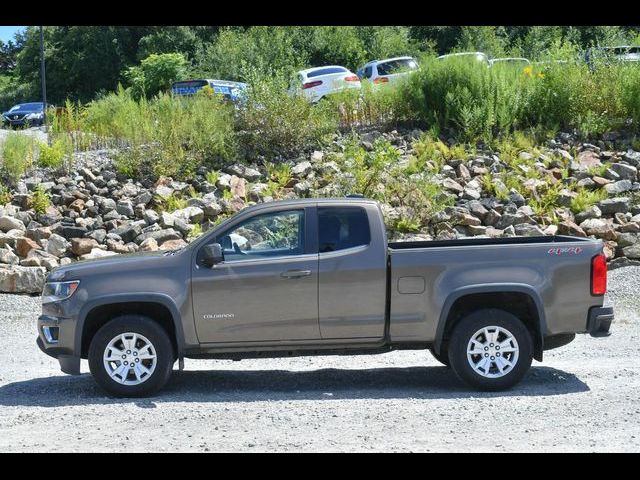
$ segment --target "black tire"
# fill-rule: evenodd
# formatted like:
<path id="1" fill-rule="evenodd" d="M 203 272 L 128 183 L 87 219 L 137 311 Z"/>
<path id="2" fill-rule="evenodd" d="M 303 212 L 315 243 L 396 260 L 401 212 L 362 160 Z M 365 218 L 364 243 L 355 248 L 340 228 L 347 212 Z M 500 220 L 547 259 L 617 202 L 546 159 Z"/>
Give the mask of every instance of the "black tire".
<path id="1" fill-rule="evenodd" d="M 435 359 L 442 364 L 448 367 L 450 367 L 450 361 L 449 363 L 448 353 L 444 346 L 441 346 L 441 350 L 440 355 L 436 353 L 433 347 L 429 349 L 430 352 Z"/>
<path id="2" fill-rule="evenodd" d="M 123 315 L 112 320 L 100 328 L 93 338 L 89 347 L 88 358 L 90 370 L 97 383 L 110 394 L 119 397 L 143 397 L 152 395 L 164 387 L 170 377 L 175 359 L 173 346 L 165 330 L 156 322 L 147 317 L 139 315 Z M 135 333 L 146 337 L 155 350 L 156 360 L 155 368 L 149 376 L 140 383 L 135 385 L 127 385 L 114 380 L 109 374 L 103 361 L 103 356 L 108 345 L 114 338 L 123 333 Z M 133 375 L 134 372 L 128 373 L 125 375 Z"/>
<path id="3" fill-rule="evenodd" d="M 529 369 L 532 361 L 533 348 L 531 335 L 526 327 L 519 318 L 508 312 L 498 309 L 482 309 L 474 312 L 461 319 L 453 330 L 448 347 L 448 351 L 450 364 L 457 376 L 463 381 L 476 389 L 488 391 L 496 391 L 508 389 L 518 383 Z M 485 376 L 472 367 L 467 357 L 467 347 L 473 336 L 484 327 L 499 327 L 511 333 L 518 345 L 518 354 L 513 367 L 504 367 L 507 371 L 501 376 L 492 378 Z M 488 368 L 482 367 L 483 373 L 499 373 L 497 363 L 491 362 Z M 514 353 L 502 353 L 489 350 L 490 354 L 497 355 L 510 361 L 515 358 Z M 470 357 L 479 365 L 483 358 L 482 354 Z M 497 346 L 505 337 L 503 331 L 498 338 Z M 497 330 L 489 330 L 490 334 L 494 334 Z M 478 337 L 484 341 L 484 334 Z"/>

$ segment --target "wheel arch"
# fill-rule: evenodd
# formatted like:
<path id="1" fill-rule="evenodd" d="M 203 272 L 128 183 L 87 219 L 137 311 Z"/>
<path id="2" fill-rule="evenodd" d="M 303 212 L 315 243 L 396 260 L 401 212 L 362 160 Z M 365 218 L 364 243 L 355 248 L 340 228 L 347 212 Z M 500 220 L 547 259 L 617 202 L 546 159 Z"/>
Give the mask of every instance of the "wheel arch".
<path id="1" fill-rule="evenodd" d="M 86 358 L 90 341 L 97 330 L 111 319 L 124 314 L 137 314 L 146 316 L 159 323 L 163 326 L 169 335 L 177 356 L 183 357 L 184 334 L 179 311 L 172 299 L 166 295 L 154 293 L 145 293 L 143 294 L 125 294 L 100 297 L 87 302 L 81 309 L 75 334 L 75 350 L 81 358 Z"/>
<path id="2" fill-rule="evenodd" d="M 485 308 L 497 308 L 514 314 L 520 318 L 527 327 L 532 335 L 534 346 L 534 359 L 542 361 L 544 345 L 544 333 L 546 329 L 546 320 L 543 303 L 538 294 L 531 286 L 523 284 L 490 284 L 488 285 L 476 285 L 459 288 L 450 293 L 443 305 L 438 322 L 433 348 L 439 354 L 454 326 L 465 315 L 473 311 Z"/>

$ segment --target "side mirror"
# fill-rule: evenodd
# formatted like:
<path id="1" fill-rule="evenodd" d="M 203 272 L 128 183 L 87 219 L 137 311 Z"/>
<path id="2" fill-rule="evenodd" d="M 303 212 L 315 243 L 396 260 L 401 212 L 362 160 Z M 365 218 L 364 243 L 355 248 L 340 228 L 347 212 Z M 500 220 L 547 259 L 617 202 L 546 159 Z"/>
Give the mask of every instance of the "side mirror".
<path id="1" fill-rule="evenodd" d="M 203 263 L 207 266 L 211 268 L 215 265 L 224 261 L 224 256 L 222 248 L 219 243 L 212 243 L 214 244 L 207 245 L 203 247 Z"/>

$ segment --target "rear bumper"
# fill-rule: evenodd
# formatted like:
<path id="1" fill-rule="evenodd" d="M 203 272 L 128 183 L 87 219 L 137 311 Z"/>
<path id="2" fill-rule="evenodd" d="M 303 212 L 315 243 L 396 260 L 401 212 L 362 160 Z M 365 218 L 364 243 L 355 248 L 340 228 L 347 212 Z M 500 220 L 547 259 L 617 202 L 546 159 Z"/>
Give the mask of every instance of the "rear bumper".
<path id="1" fill-rule="evenodd" d="M 614 317 L 613 307 L 592 307 L 589 311 L 587 326 L 587 332 L 593 337 L 605 337 L 610 335 L 610 327 Z"/>

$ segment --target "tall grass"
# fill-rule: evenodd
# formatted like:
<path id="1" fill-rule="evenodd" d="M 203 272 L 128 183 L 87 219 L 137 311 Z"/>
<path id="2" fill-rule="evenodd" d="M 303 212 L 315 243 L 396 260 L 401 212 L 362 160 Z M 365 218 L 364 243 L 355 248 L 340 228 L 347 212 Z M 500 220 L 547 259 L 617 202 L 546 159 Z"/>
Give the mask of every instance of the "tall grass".
<path id="1" fill-rule="evenodd" d="M 619 63 L 609 64 L 601 63 L 591 68 L 585 64 L 574 60 L 563 63 L 552 63 L 513 68 L 487 68 L 481 64 L 460 59 L 444 61 L 428 58 L 423 60 L 421 69 L 413 75 L 398 95 L 405 108 L 416 113 L 420 121 L 427 126 L 436 125 L 441 131 L 452 130 L 463 140 L 489 140 L 501 134 L 527 128 L 574 129 L 584 137 L 631 125 L 636 129 L 640 118 L 640 68 L 636 65 Z"/>
<path id="2" fill-rule="evenodd" d="M 313 105 L 300 95 L 289 95 L 287 91 L 287 80 L 283 77 L 264 78 L 255 73 L 250 73 L 250 87 L 247 102 L 240 108 L 237 118 L 237 128 L 243 154 L 250 157 L 263 156 L 271 159 L 282 156 L 294 155 L 306 147 L 319 146 L 325 141 L 327 136 L 336 131 L 338 118 L 336 114 L 329 104 L 322 102 L 318 105 Z"/>
<path id="3" fill-rule="evenodd" d="M 68 104 L 62 113 L 56 116 L 52 125 L 53 138 L 61 137 L 70 138 L 77 149 L 121 147 L 125 149 L 119 160 L 119 168 L 126 173 L 134 174 L 141 168 L 149 168 L 158 175 L 189 176 L 199 165 L 217 165 L 235 157 L 237 147 L 234 126 L 234 109 L 215 95 L 200 94 L 190 98 L 179 98 L 166 94 L 161 94 L 151 100 L 141 99 L 137 101 L 121 87 L 117 92 L 106 95 L 84 107 Z"/>
<path id="4" fill-rule="evenodd" d="M 403 125 L 415 125 L 469 144 L 481 141 L 490 145 L 514 132 L 526 130 L 536 135 L 561 129 L 572 129 L 586 137 L 622 127 L 640 132 L 640 68 L 634 64 L 603 63 L 590 67 L 576 60 L 573 52 L 565 63 L 550 63 L 513 67 L 503 65 L 491 67 L 464 59 L 440 61 L 431 56 L 420 59 L 421 68 L 397 83 L 377 86 L 362 81 L 362 89 L 342 92 L 312 105 L 300 95 L 289 95 L 287 78 L 279 75 L 265 76 L 250 68 L 245 69 L 245 79 L 250 85 L 247 102 L 237 108 L 223 102 L 215 95 L 205 91 L 191 98 L 176 98 L 166 94 L 137 101 L 123 88 L 83 106 L 69 103 L 52 118 L 52 137 L 64 137 L 78 149 L 120 147 L 119 170 L 132 175 L 142 169 L 151 169 L 156 175 L 189 176 L 200 165 L 217 168 L 238 158 L 271 162 L 292 158 L 309 149 L 323 146 L 336 131 L 371 127 L 387 129 Z"/>
<path id="5" fill-rule="evenodd" d="M 7 135 L 0 147 L 0 167 L 3 174 L 11 183 L 15 184 L 28 170 L 33 165 L 35 152 L 35 142 L 33 137 L 24 134 L 11 132 Z"/>

